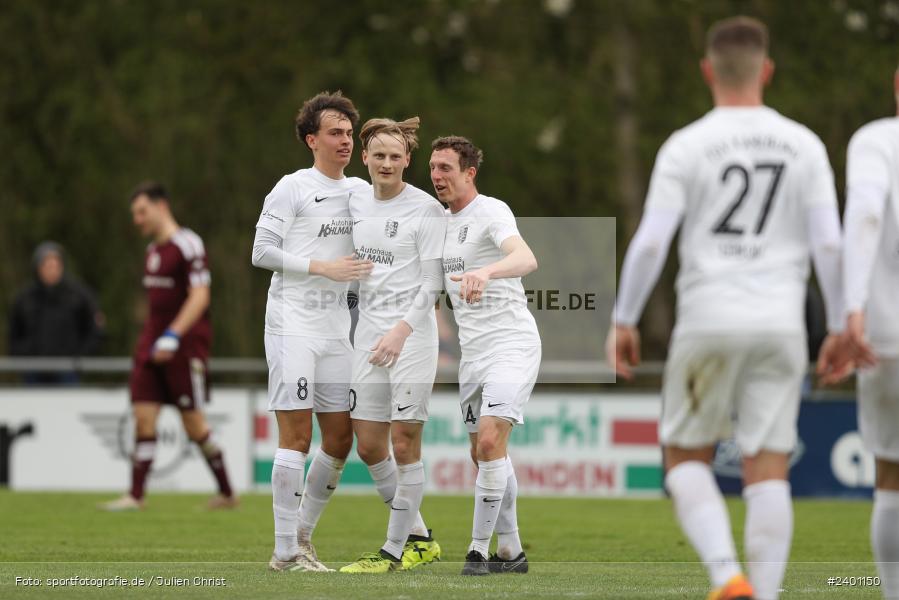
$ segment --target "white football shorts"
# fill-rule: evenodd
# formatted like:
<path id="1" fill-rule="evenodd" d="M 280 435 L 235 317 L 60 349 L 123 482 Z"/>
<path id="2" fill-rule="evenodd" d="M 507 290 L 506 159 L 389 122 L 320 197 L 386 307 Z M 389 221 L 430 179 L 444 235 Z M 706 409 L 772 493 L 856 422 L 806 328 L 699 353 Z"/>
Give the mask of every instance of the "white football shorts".
<path id="1" fill-rule="evenodd" d="M 899 357 L 883 357 L 875 367 L 861 370 L 858 375 L 858 412 L 859 430 L 866 448 L 878 458 L 899 463 Z"/>
<path id="2" fill-rule="evenodd" d="M 352 349 L 347 339 L 322 339 L 313 337 L 277 335 L 266 333 L 264 338 L 266 357 L 269 369 L 268 393 L 269 397 L 269 411 L 310 409 L 323 413 L 348 411 L 352 355 Z"/>
<path id="3" fill-rule="evenodd" d="M 541 360 L 541 346 L 522 348 L 502 349 L 473 361 L 461 361 L 459 367 L 460 401 L 463 419 L 470 433 L 476 433 L 478 429 L 478 421 L 481 416 L 489 416 L 502 418 L 514 424 L 523 424 L 524 418 L 523 412 L 537 379 Z"/>
<path id="4" fill-rule="evenodd" d="M 801 394 L 801 386 L 808 364 L 807 343 L 805 333 L 731 333 L 727 334 L 682 334 L 672 341 L 665 367 L 662 389 L 662 416 L 660 422 L 660 439 L 663 445 L 690 449 L 709 446 L 734 436 L 743 456 L 754 456 L 762 449 L 777 452 L 793 451 L 797 437 L 796 425 Z"/>
<path id="5" fill-rule="evenodd" d="M 438 346 L 428 347 L 404 347 L 395 365 L 390 368 L 376 366 L 368 362 L 373 354 L 365 349 L 354 349 L 352 363 L 352 383 L 349 387 L 351 418 L 379 422 L 404 421 L 424 422 L 428 420 L 428 409 L 436 375 L 438 358 Z"/>

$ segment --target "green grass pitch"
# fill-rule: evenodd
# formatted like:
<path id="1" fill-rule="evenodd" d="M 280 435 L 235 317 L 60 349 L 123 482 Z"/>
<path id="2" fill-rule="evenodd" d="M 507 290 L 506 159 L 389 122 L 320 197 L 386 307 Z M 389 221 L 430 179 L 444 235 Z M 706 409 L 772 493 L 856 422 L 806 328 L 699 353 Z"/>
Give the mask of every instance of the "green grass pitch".
<path id="1" fill-rule="evenodd" d="M 514 598 L 703 599 L 708 590 L 704 571 L 680 533 L 667 500 L 519 499 L 519 518 L 523 540 L 531 565 L 530 574 L 464 578 L 458 575 L 470 535 L 472 499 L 465 497 L 426 497 L 422 512 L 443 549 L 443 561 L 417 570 L 383 575 L 303 574 L 270 573 L 266 569 L 272 546 L 271 498 L 262 494 L 246 495 L 237 511 L 212 513 L 202 510 L 205 496 L 151 493 L 144 512 L 111 514 L 96 511 L 95 505 L 110 495 L 66 493 L 17 493 L 0 490 L 0 598 L 301 598 L 305 600 L 345 598 L 431 600 L 467 598 Z M 796 502 L 794 543 L 782 598 L 880 598 L 877 587 L 827 585 L 827 578 L 875 576 L 868 541 L 869 502 L 802 500 Z M 361 552 L 378 550 L 384 536 L 388 511 L 375 496 L 342 495 L 338 492 L 322 518 L 314 538 L 321 559 L 334 568 L 355 559 Z M 144 578 L 146 587 L 49 587 L 49 578 Z M 737 499 L 729 502 L 739 548 L 742 532 L 743 506 Z M 41 579 L 41 587 L 16 585 L 16 577 Z M 194 584 L 194 578 L 224 579 L 224 586 Z M 183 578 L 188 585 L 159 585 L 157 578 Z"/>

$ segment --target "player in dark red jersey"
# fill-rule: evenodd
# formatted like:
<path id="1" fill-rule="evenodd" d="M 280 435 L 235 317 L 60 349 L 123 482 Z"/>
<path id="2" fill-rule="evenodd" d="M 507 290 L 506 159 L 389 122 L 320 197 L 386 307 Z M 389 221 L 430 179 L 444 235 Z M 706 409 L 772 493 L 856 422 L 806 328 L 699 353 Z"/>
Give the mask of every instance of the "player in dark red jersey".
<path id="1" fill-rule="evenodd" d="M 146 252 L 143 282 L 147 295 L 149 313 L 137 343 L 130 381 L 130 391 L 136 426 L 136 441 L 132 461 L 132 481 L 130 491 L 120 498 L 101 506 L 109 511 L 142 509 L 146 480 L 152 465 L 156 442 L 156 423 L 163 403 L 178 407 L 188 437 L 198 445 L 218 484 L 220 493 L 209 501 L 209 508 L 231 508 L 238 504 L 229 483 L 221 450 L 212 438 L 202 408 L 209 399 L 207 367 L 211 337 L 209 316 L 210 278 L 207 259 L 201 238 L 191 230 L 179 226 L 172 215 L 164 186 L 155 182 L 146 182 L 139 185 L 131 195 L 131 208 L 134 224 L 144 236 L 153 238 Z"/>

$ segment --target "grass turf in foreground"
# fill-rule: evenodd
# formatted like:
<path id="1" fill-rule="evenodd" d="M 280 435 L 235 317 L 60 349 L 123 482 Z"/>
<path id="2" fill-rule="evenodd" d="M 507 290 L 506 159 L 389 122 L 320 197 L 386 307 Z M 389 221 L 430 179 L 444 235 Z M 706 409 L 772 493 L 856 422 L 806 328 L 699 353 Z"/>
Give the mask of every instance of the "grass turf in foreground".
<path id="1" fill-rule="evenodd" d="M 223 598 L 425 598 L 435 600 L 454 598 L 704 598 L 708 587 L 705 573 L 680 533 L 667 500 L 519 499 L 519 514 L 523 540 L 531 565 L 530 574 L 464 578 L 458 575 L 469 540 L 472 499 L 464 497 L 426 497 L 423 514 L 443 548 L 443 562 L 411 572 L 385 575 L 305 574 L 268 573 L 265 567 L 271 552 L 272 522 L 270 496 L 246 495 L 238 511 L 211 513 L 203 511 L 204 496 L 151 494 L 146 512 L 109 514 L 96 511 L 95 504 L 109 497 L 95 494 L 0 493 L 0 527 L 4 542 L 0 547 L 0 597 L 128 598 L 133 597 Z M 870 507 L 865 502 L 797 501 L 793 549 L 782 598 L 879 598 L 876 587 L 828 585 L 827 578 L 875 576 L 866 533 Z M 354 560 L 362 552 L 376 550 L 383 541 L 388 512 L 376 497 L 336 495 L 314 535 L 320 558 L 334 568 Z M 70 585 L 50 589 L 50 578 L 116 578 L 143 578 L 145 587 Z M 737 500 L 729 503 L 739 547 L 742 534 L 743 504 Z M 16 577 L 41 579 L 41 587 L 16 585 Z"/>

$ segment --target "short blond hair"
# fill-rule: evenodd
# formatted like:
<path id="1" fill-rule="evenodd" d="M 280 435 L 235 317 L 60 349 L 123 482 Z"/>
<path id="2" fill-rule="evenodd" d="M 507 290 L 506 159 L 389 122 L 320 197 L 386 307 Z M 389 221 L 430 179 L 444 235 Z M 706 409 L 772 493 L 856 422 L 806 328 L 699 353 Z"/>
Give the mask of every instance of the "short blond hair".
<path id="1" fill-rule="evenodd" d="M 769 41 L 768 30 L 764 23 L 754 18 L 743 16 L 738 16 L 716 22 L 708 31 L 706 43 L 706 55 L 718 80 L 724 85 L 738 87 L 748 83 L 757 76 L 768 53 Z"/>
<path id="2" fill-rule="evenodd" d="M 403 121 L 398 122 L 388 118 L 377 118 L 369 119 L 362 127 L 359 136 L 363 146 L 366 151 L 372 139 L 379 134 L 387 134 L 403 142 L 406 149 L 407 154 L 418 148 L 418 140 L 417 131 L 420 126 L 420 119 L 416 116 L 407 119 Z"/>

